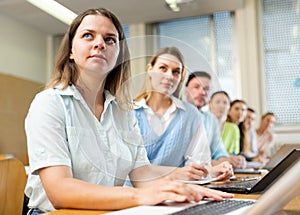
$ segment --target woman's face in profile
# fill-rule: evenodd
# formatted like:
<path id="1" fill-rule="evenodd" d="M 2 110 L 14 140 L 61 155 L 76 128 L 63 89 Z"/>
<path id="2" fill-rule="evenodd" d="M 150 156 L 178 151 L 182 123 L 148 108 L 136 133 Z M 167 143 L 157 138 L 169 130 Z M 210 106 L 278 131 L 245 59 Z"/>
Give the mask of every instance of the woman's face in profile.
<path id="1" fill-rule="evenodd" d="M 118 32 L 114 25 L 110 19 L 104 16 L 100 15 L 86 15 L 83 19 L 77 30 L 72 42 L 72 47 L 71 51 L 70 58 L 74 60 L 79 70 L 79 73 L 81 76 L 83 71 L 87 73 L 96 78 L 105 75 L 114 68 L 119 54 L 119 37 Z"/>

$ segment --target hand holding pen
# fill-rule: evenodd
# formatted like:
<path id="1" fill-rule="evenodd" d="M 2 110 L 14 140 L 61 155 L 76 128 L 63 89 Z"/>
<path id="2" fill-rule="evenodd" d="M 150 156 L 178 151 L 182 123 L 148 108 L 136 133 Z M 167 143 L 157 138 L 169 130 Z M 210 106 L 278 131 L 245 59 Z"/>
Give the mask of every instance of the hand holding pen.
<path id="1" fill-rule="evenodd" d="M 205 178 L 209 178 L 211 177 L 210 174 L 211 165 L 210 162 L 204 162 L 197 160 L 190 156 L 186 156 L 186 158 L 185 165 L 188 166 L 193 167 L 191 168 L 197 169 L 202 171 L 202 174 L 198 174 L 197 180 L 203 179 Z"/>
<path id="2" fill-rule="evenodd" d="M 212 167 L 212 177 L 216 177 L 218 181 L 219 180 L 223 180 L 228 179 L 234 175 L 233 172 L 233 168 L 231 164 L 227 161 L 225 161 L 221 163 Z"/>
<path id="3" fill-rule="evenodd" d="M 176 170 L 172 172 L 170 176 L 173 178 L 181 180 L 187 180 L 191 181 L 198 180 L 202 179 L 208 176 L 209 173 L 208 170 L 205 165 L 201 165 L 196 163 L 197 162 L 190 162 L 188 163 L 190 164 L 180 168 L 176 168 Z M 192 158 L 188 158 L 189 160 Z"/>
<path id="4" fill-rule="evenodd" d="M 213 166 L 210 165 L 210 163 L 201 163 L 201 162 L 196 160 L 189 156 L 187 156 L 187 160 L 186 163 L 191 165 L 196 164 L 200 165 L 204 167 L 208 170 L 208 172 L 207 176 L 202 178 L 202 179 L 204 178 L 208 179 L 211 178 L 215 178 L 218 180 L 222 180 L 229 179 L 232 175 L 233 177 L 233 169 L 231 164 L 227 161 L 225 161 L 217 165 Z"/>

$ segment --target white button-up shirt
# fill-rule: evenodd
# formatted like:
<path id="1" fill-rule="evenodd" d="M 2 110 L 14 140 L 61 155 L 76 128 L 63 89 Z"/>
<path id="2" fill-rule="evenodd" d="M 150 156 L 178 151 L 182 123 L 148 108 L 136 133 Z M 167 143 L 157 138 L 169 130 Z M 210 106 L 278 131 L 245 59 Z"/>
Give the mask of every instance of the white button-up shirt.
<path id="1" fill-rule="evenodd" d="M 108 186 L 122 186 L 126 177 L 130 171 L 138 167 L 149 164 L 136 119 L 135 119 L 133 111 L 124 111 L 120 109 L 114 97 L 107 91 L 105 91 L 105 98 L 104 109 L 99 122 L 87 105 L 85 101 L 75 86 L 69 86 L 65 90 L 57 89 L 47 89 L 37 95 L 31 105 L 25 121 L 25 127 L 27 139 L 29 158 L 31 173 L 29 176 L 25 192 L 30 198 L 29 206 L 46 211 L 52 211 L 54 209 L 46 195 L 37 172 L 41 168 L 51 166 L 64 165 L 70 167 L 73 173 L 73 177 L 90 183 Z"/>

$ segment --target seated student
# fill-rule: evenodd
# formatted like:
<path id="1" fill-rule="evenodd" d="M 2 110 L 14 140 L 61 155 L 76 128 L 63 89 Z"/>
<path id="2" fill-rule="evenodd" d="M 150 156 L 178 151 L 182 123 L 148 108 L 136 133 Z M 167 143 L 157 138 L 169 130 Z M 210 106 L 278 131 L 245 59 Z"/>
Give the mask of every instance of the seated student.
<path id="1" fill-rule="evenodd" d="M 241 154 L 245 157 L 247 161 L 254 161 L 258 154 L 257 145 L 256 132 L 254 128 L 254 125 L 256 117 L 255 111 L 251 108 L 248 107 L 247 110 L 246 118 L 243 122 L 239 124 L 240 134 L 240 144 Z"/>
<path id="2" fill-rule="evenodd" d="M 210 74 L 202 71 L 197 71 L 190 74 L 186 83 L 185 96 L 188 102 L 196 106 L 201 114 L 204 124 L 211 152 L 211 156 L 213 164 L 217 164 L 224 161 L 228 161 L 235 168 L 243 168 L 244 164 L 243 160 L 236 156 L 230 156 L 226 150 L 222 141 L 219 126 L 219 124 L 217 119 L 210 111 L 204 112 L 200 109 L 207 104 L 208 100 L 209 91 L 210 91 L 211 78 Z"/>
<path id="3" fill-rule="evenodd" d="M 232 155 L 235 155 L 241 159 L 244 164 L 245 165 L 246 165 L 246 161 L 244 157 L 240 155 L 238 155 L 240 152 L 240 132 L 238 127 L 236 124 L 229 122 L 226 121 L 228 112 L 230 107 L 230 99 L 228 94 L 224 91 L 218 91 L 214 93 L 213 93 L 209 102 L 209 107 L 211 112 L 218 118 L 220 125 L 220 129 L 223 143 L 228 153 Z"/>
<path id="4" fill-rule="evenodd" d="M 264 163 L 268 160 L 268 156 L 270 148 L 274 145 L 275 139 L 275 134 L 272 128 L 273 128 L 276 121 L 275 114 L 270 112 L 268 112 L 263 115 L 262 115 L 259 127 L 256 130 L 257 137 L 257 141 L 258 155 L 257 160 L 263 163 Z"/>
<path id="5" fill-rule="evenodd" d="M 191 165 L 198 171 L 202 171 L 201 166 L 196 163 L 208 164 L 210 166 L 211 162 L 210 151 L 201 117 L 197 109 L 189 103 L 182 101 L 177 98 L 182 86 L 185 74 L 185 65 L 183 57 L 180 51 L 175 47 L 165 47 L 158 50 L 156 54 L 151 58 L 147 68 L 147 74 L 143 88 L 135 100 L 137 105 L 135 112 L 147 152 L 148 157 L 151 163 L 159 165 L 181 167 L 185 165 L 187 160 L 197 162 Z M 226 179 L 232 175 L 231 166 L 228 162 L 211 167 L 209 171 L 212 177 L 217 177 L 220 179 Z M 203 174 L 204 178 L 207 175 Z"/>
<path id="6" fill-rule="evenodd" d="M 239 128 L 240 132 L 240 154 L 244 156 L 245 157 L 247 161 L 251 161 L 253 157 L 254 156 L 247 153 L 251 153 L 250 151 L 251 149 L 249 140 L 248 127 L 249 127 L 251 123 L 251 119 L 250 114 L 246 124 L 247 110 L 247 106 L 246 102 L 242 100 L 237 99 L 233 101 L 232 101 L 230 105 L 230 107 L 227 118 L 227 122 L 231 122 L 236 124 Z M 251 156 L 252 158 L 248 157 Z M 249 156 L 246 155 L 248 154 Z"/>
<path id="7" fill-rule="evenodd" d="M 198 201 L 205 197 L 209 197 L 220 201 L 224 197 L 232 197 L 232 195 L 215 191 L 199 186 L 188 185 L 180 182 L 169 176 L 161 177 L 165 167 L 150 165 L 144 146 L 140 137 L 139 130 L 133 111 L 127 111 L 133 103 L 127 88 L 120 87 L 130 79 L 130 60 L 129 52 L 122 27 L 115 15 L 103 8 L 87 10 L 74 19 L 60 46 L 55 68 L 55 77 L 44 91 L 36 95 L 31 105 L 25 121 L 25 126 L 28 148 L 31 173 L 29 175 L 25 191 L 29 199 L 30 215 L 39 214 L 57 209 L 64 208 L 115 210 L 141 205 L 154 205 L 169 200 L 181 202 L 190 201 Z M 122 187 L 128 174 L 135 187 Z"/>
<path id="8" fill-rule="evenodd" d="M 242 100 L 236 99 L 230 103 L 230 107 L 228 113 L 226 121 L 229 122 L 236 123 L 234 124 L 238 125 L 244 121 L 246 117 L 247 111 L 247 106 L 246 102 Z"/>

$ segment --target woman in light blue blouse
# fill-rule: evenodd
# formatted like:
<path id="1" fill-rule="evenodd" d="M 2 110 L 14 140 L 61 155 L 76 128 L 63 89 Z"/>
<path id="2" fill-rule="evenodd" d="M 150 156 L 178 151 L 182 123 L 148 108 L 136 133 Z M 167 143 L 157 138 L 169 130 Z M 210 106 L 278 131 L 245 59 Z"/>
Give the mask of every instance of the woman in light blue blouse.
<path id="1" fill-rule="evenodd" d="M 164 47 L 159 50 L 151 59 L 147 67 L 147 74 L 145 82 L 141 91 L 135 100 L 136 104 L 135 112 L 150 162 L 154 164 L 166 166 L 184 167 L 175 171 L 180 171 L 184 174 L 194 174 L 196 179 L 200 177 L 205 177 L 206 174 L 198 175 L 202 171 L 204 165 L 208 169 L 212 176 L 221 179 L 227 178 L 231 176 L 231 166 L 227 161 L 211 168 L 211 155 L 203 124 L 198 110 L 192 105 L 177 98 L 182 86 L 185 75 L 185 65 L 183 57 L 180 51 L 175 47 Z M 191 166 L 185 165 L 192 162 Z"/>

